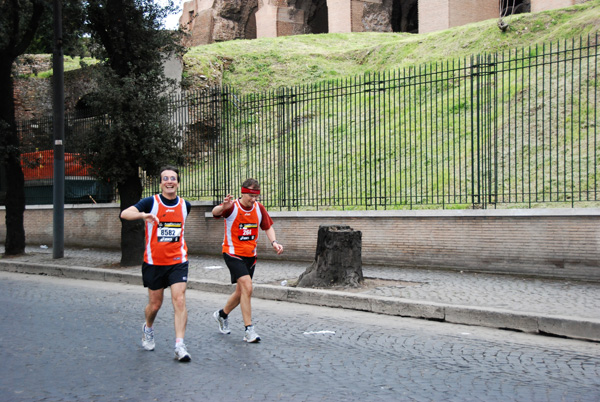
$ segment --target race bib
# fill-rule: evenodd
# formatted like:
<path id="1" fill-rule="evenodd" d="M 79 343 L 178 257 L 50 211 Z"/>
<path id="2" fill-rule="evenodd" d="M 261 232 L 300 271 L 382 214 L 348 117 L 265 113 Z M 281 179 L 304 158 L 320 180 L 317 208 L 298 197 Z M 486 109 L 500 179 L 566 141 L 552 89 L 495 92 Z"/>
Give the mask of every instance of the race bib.
<path id="1" fill-rule="evenodd" d="M 239 229 L 238 238 L 241 241 L 248 241 L 256 239 L 256 237 L 258 230 L 258 225 L 254 223 L 243 223 L 239 225 Z"/>
<path id="2" fill-rule="evenodd" d="M 158 242 L 179 242 L 180 240 L 182 228 L 182 222 L 161 222 L 158 224 L 157 235 Z"/>

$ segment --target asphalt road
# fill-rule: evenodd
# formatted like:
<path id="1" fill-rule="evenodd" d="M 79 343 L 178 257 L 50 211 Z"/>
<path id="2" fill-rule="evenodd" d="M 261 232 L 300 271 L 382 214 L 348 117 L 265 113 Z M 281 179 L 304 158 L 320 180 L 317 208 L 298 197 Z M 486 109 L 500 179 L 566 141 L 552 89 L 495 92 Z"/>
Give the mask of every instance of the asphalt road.
<path id="1" fill-rule="evenodd" d="M 150 353 L 141 349 L 140 340 L 147 292 L 140 286 L 0 272 L 0 401 L 135 401 L 148 400 L 171 401 L 274 401 L 600 401 L 600 343 L 548 337 L 487 328 L 456 325 L 352 311 L 254 299 L 253 304 L 255 326 L 263 341 L 257 345 L 243 342 L 243 327 L 239 309 L 230 316 L 231 335 L 220 334 L 210 314 L 225 303 L 225 295 L 194 291 L 187 291 L 189 319 L 185 341 L 192 356 L 191 363 L 181 363 L 173 359 L 174 334 L 169 291 L 155 325 L 157 349 Z"/>

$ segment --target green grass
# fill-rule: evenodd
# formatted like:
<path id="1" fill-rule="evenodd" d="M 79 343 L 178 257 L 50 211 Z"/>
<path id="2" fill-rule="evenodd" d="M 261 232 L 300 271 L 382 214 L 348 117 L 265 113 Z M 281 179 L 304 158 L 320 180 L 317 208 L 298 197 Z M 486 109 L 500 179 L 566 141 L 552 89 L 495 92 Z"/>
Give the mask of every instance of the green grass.
<path id="1" fill-rule="evenodd" d="M 499 30 L 496 19 L 484 21 L 429 34 L 379 33 L 359 33 L 304 35 L 223 42 L 191 48 L 184 57 L 185 71 L 191 83 L 229 85 L 245 93 L 255 93 L 282 87 L 296 86 L 360 75 L 371 72 L 396 70 L 445 60 L 460 59 L 474 55 L 510 51 L 595 33 L 600 30 L 600 0 L 594 0 L 577 6 L 533 14 L 522 14 L 506 18 L 510 28 L 505 32 Z M 196 79 L 201 75 L 208 79 L 200 81 Z"/>
<path id="2" fill-rule="evenodd" d="M 228 148 L 232 167 L 244 168 L 252 166 L 252 162 L 267 160 L 267 168 L 250 173 L 264 181 L 272 197 L 283 199 L 291 192 L 284 187 L 299 180 L 300 190 L 291 190 L 299 199 L 317 196 L 329 208 L 354 208 L 343 201 L 351 197 L 362 200 L 367 208 L 375 208 L 373 197 L 402 194 L 413 201 L 406 208 L 432 208 L 427 204 L 454 203 L 465 204 L 471 181 L 471 118 L 468 109 L 476 99 L 465 97 L 471 85 L 469 64 L 457 63 L 464 71 L 459 74 L 443 71 L 446 63 L 419 66 L 411 71 L 420 73 L 409 80 L 415 86 L 407 96 L 411 99 L 399 109 L 399 105 L 380 101 L 376 91 L 321 104 L 301 97 L 303 86 L 295 88 L 297 104 L 277 107 L 291 108 L 280 121 L 271 121 L 268 116 L 281 116 L 281 110 L 266 112 L 254 122 L 231 109 L 223 115 L 233 116 L 227 128 L 236 133 L 253 133 L 238 148 Z M 497 131 L 493 134 L 500 137 L 499 150 L 498 203 L 523 205 L 529 191 L 534 192 L 532 200 L 568 204 L 570 199 L 599 186 L 593 172 L 600 167 L 595 160 L 595 142 L 593 126 L 597 112 L 593 99 L 597 92 L 595 82 L 585 78 L 596 61 L 578 63 L 568 60 L 576 54 L 561 55 L 560 68 L 552 55 L 554 66 L 551 71 L 533 70 L 543 52 L 540 47 L 516 52 L 504 52 L 498 71 L 483 87 L 493 88 L 495 107 L 488 117 Z M 281 147 L 312 149 L 290 163 L 286 152 L 278 152 Z M 347 180 L 367 186 L 345 188 Z M 288 134 L 296 136 L 286 142 L 279 137 Z M 398 164 L 407 155 L 411 155 L 408 163 Z M 382 121 L 382 116 L 396 116 L 390 121 Z M 450 194 L 463 194 L 462 198 L 445 197 Z M 402 209 L 392 201 L 385 204 Z M 321 88 L 326 94 L 328 86 L 322 84 Z M 240 96 L 240 105 L 244 104 L 245 98 Z M 252 153 L 244 152 L 247 147 L 252 148 Z M 376 127 L 373 133 L 366 127 Z M 457 147 L 459 152 L 447 152 Z M 432 74 L 423 78 L 425 71 Z M 551 124 L 545 121 L 551 115 Z M 247 97 L 259 98 L 254 94 Z"/>
<path id="3" fill-rule="evenodd" d="M 88 57 L 83 58 L 79 57 L 76 57 L 64 56 L 63 61 L 64 59 L 64 71 L 66 72 L 80 69 L 82 63 L 89 65 L 97 64 L 98 60 Z M 35 78 L 46 79 L 51 78 L 53 74 L 53 69 L 39 72 L 36 74 L 30 74 L 25 78 Z M 48 55 L 48 59 L 52 60 L 52 55 Z"/>

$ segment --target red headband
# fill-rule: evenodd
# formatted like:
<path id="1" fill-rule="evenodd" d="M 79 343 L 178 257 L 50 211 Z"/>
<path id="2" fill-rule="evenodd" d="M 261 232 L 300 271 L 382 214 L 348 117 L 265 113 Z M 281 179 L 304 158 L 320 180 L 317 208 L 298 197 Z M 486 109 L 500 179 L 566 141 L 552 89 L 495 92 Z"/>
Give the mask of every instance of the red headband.
<path id="1" fill-rule="evenodd" d="M 249 189 L 251 188 L 242 187 L 241 192 L 243 194 L 254 194 L 258 195 L 260 194 L 260 190 L 258 189 Z"/>

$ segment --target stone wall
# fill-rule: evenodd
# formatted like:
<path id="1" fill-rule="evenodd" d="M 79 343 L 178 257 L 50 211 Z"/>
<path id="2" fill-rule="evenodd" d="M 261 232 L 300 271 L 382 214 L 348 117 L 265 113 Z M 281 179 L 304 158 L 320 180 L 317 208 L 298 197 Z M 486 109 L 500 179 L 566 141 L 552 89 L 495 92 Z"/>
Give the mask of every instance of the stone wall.
<path id="1" fill-rule="evenodd" d="M 426 33 L 445 29 L 483 20 L 500 17 L 499 0 L 254 0 L 242 1 L 220 0 L 192 0 L 185 3 L 180 23 L 189 29 L 190 35 L 186 45 L 196 46 L 224 40 L 283 36 L 312 33 L 379 32 L 413 32 Z M 521 0 L 518 12 L 551 10 L 585 2 L 590 0 Z M 325 23 L 323 15 L 328 15 Z"/>
<path id="2" fill-rule="evenodd" d="M 53 89 L 52 78 L 42 78 L 34 75 L 52 69 L 52 55 L 22 55 L 14 65 L 14 92 L 16 121 L 20 121 L 52 116 L 53 110 Z M 97 84 L 92 78 L 93 65 L 87 69 L 77 69 L 64 72 L 64 107 L 66 113 L 73 112 L 76 108 L 79 101 L 86 95 L 95 91 Z M 174 56 L 164 61 L 165 76 L 180 82 L 182 76 L 183 64 L 180 58 Z"/>
<path id="3" fill-rule="evenodd" d="M 52 69 L 52 55 L 25 55 L 18 58 L 13 67 L 14 87 L 15 109 L 15 115 L 17 120 L 26 120 L 51 115 L 52 111 L 52 83 L 50 79 L 42 79 L 34 76 L 40 73 Z"/>
<path id="4" fill-rule="evenodd" d="M 343 224 L 362 232 L 362 255 L 364 264 L 380 264 L 397 267 L 420 267 L 482 272 L 529 275 L 570 279 L 600 280 L 600 209 L 550 209 L 546 210 L 480 210 L 424 211 L 304 212 L 271 212 L 278 240 L 285 246 L 284 259 L 311 262 L 314 257 L 319 224 Z M 69 205 L 65 206 L 65 245 L 71 247 L 120 248 L 120 232 L 119 207 L 115 204 L 98 204 L 89 206 Z M 219 255 L 223 232 L 223 221 L 212 218 L 210 214 L 212 206 L 207 203 L 195 202 L 186 227 L 186 236 L 190 253 Z M 28 244 L 52 244 L 53 215 L 51 206 L 28 206 L 25 215 L 25 227 Z M 259 258 L 276 258 L 262 234 L 259 244 Z M 5 209 L 0 207 L 0 220 L 5 221 Z M 5 241 L 5 230 L 0 233 L 0 241 Z"/>
<path id="5" fill-rule="evenodd" d="M 25 55 L 18 58 L 14 66 L 14 83 L 15 115 L 17 121 L 28 120 L 52 115 L 53 101 L 53 89 L 52 78 L 41 78 L 34 75 L 52 69 L 52 55 Z M 74 110 L 81 97 L 93 91 L 96 85 L 91 78 L 89 72 L 81 69 L 64 72 L 65 104 L 65 111 L 69 112 Z"/>
<path id="6" fill-rule="evenodd" d="M 392 31 L 391 18 L 393 0 L 249 0 L 244 2 L 223 0 L 192 0 L 184 3 L 183 10 L 179 23 L 190 31 L 186 46 L 196 46 L 224 40 L 239 39 L 251 39 L 265 37 L 275 37 L 319 32 L 388 32 Z M 323 18 L 327 14 L 327 21 Z"/>
<path id="7" fill-rule="evenodd" d="M 182 14 L 179 20 L 179 24 L 188 30 L 189 35 L 185 41 L 185 45 L 189 47 L 221 41 L 237 39 L 255 39 L 257 28 L 254 15 L 257 11 L 260 3 L 262 4 L 264 0 L 246 0 L 242 1 L 220 0 L 192 0 L 184 3 Z"/>

